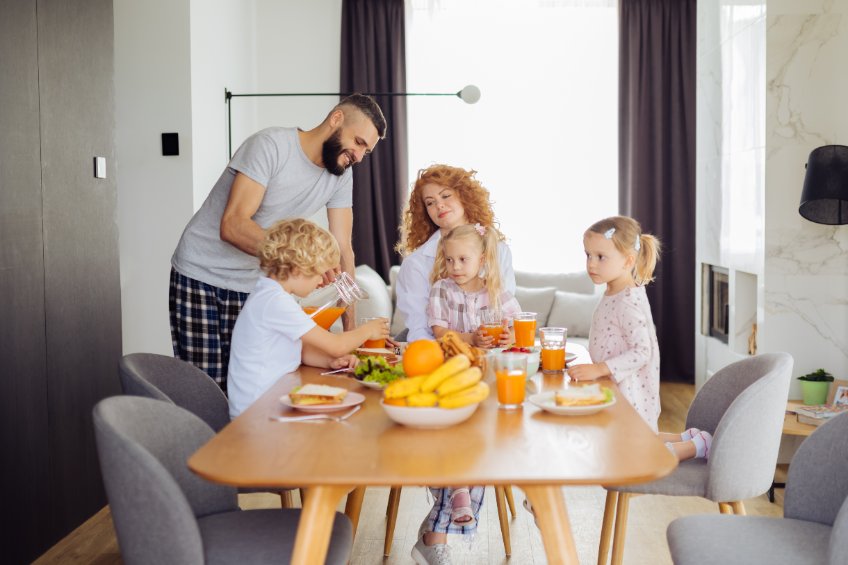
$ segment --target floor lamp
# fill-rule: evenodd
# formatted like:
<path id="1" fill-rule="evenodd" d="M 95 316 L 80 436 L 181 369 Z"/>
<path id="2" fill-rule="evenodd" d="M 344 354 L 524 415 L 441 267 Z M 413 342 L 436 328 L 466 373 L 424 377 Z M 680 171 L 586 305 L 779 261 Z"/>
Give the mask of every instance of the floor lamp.
<path id="1" fill-rule="evenodd" d="M 279 97 L 330 96 L 341 97 L 349 95 L 353 93 L 326 93 L 322 92 L 302 93 L 234 93 L 225 88 L 225 102 L 227 106 L 228 130 L 228 155 L 232 159 L 232 138 L 231 115 L 231 102 L 233 98 L 248 97 Z M 479 88 L 473 85 L 467 85 L 458 92 L 444 93 L 420 93 L 398 92 L 362 93 L 373 97 L 382 96 L 455 96 L 469 104 L 475 104 L 480 98 L 481 94 Z"/>
<path id="2" fill-rule="evenodd" d="M 814 149 L 810 154 L 807 164 L 799 209 L 799 213 L 808 220 L 817 223 L 831 225 L 841 225 L 848 224 L 848 146 L 840 145 L 828 145 Z"/>

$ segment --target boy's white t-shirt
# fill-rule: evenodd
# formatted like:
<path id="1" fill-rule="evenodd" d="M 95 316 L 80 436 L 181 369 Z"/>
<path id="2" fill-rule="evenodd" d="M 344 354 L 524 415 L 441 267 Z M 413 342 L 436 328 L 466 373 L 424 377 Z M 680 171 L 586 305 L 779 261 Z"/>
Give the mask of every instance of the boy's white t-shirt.
<path id="1" fill-rule="evenodd" d="M 284 290 L 280 284 L 272 279 L 262 276 L 249 296 L 236 321 L 232 335 L 228 377 L 228 393 L 230 418 L 235 418 L 270 388 L 280 377 L 297 369 L 301 363 L 302 347 L 301 337 L 315 326 L 315 322 L 306 315 L 294 297 Z"/>

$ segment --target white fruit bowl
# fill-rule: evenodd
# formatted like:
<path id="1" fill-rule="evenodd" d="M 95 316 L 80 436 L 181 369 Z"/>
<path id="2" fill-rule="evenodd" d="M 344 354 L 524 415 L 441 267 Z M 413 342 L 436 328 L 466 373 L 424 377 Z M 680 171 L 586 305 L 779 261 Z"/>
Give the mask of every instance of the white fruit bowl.
<path id="1" fill-rule="evenodd" d="M 381 399 L 380 403 L 390 419 L 400 424 L 411 427 L 427 429 L 434 429 L 445 428 L 462 422 L 470 418 L 480 403 L 475 403 L 455 409 L 447 409 L 435 407 L 411 407 L 387 405 Z"/>

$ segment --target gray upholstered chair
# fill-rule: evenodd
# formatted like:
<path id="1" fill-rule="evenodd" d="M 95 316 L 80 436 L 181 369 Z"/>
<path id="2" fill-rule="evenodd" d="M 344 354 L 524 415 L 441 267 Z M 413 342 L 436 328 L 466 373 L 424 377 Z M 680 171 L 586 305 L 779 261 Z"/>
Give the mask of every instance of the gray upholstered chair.
<path id="1" fill-rule="evenodd" d="M 188 362 L 169 356 L 147 353 L 135 353 L 124 356 L 119 363 L 119 372 L 122 388 L 125 394 L 145 397 L 170 402 L 191 412 L 203 420 L 217 433 L 230 421 L 227 398 L 216 383 L 205 372 Z"/>
<path id="2" fill-rule="evenodd" d="M 753 516 L 704 515 L 679 518 L 669 525 L 667 535 L 673 562 L 678 565 L 796 565 L 844 565 L 848 560 L 848 414 L 843 414 L 824 424 L 803 442 L 790 464 L 784 503 L 784 518 Z"/>
<path id="3" fill-rule="evenodd" d="M 119 396 L 102 400 L 94 408 L 93 419 L 102 475 L 123 560 L 129 564 L 248 564 L 289 562 L 301 511 L 296 509 L 241 511 L 237 504 L 236 488 L 210 483 L 193 474 L 187 467 L 187 458 L 214 435 L 214 431 L 194 414 L 167 402 L 132 396 Z M 345 564 L 349 559 L 353 535 L 349 519 L 338 513 L 335 518 L 326 563 Z"/>
<path id="4" fill-rule="evenodd" d="M 598 555 L 598 565 L 606 563 L 614 520 L 612 564 L 622 563 L 629 498 L 635 493 L 703 497 L 718 503 L 720 512 L 744 514 L 743 500 L 763 494 L 769 490 L 774 477 L 793 363 L 792 357 L 786 353 L 770 353 L 747 358 L 724 367 L 705 383 L 694 398 L 687 415 L 686 428 L 696 428 L 710 432 L 713 436 L 709 460 L 695 459 L 684 461 L 667 477 L 648 483 L 611 487 L 608 491 Z"/>
<path id="5" fill-rule="evenodd" d="M 228 400 L 217 384 L 203 371 L 190 363 L 174 357 L 149 353 L 132 353 L 124 356 L 119 362 L 119 373 L 123 392 L 128 395 L 140 396 L 175 404 L 199 417 L 217 433 L 230 422 Z M 294 506 L 290 489 L 283 489 L 279 491 L 282 508 L 290 508 Z M 246 493 L 266 492 L 277 489 L 261 488 L 241 488 L 239 492 Z"/>

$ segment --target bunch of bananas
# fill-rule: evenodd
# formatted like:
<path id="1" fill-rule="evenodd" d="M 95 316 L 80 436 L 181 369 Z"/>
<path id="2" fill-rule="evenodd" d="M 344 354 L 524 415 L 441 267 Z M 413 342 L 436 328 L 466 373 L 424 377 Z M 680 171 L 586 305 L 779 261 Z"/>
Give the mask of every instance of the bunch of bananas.
<path id="1" fill-rule="evenodd" d="M 483 401 L 489 395 L 489 386 L 482 381 L 482 372 L 480 368 L 472 366 L 468 355 L 460 354 L 450 358 L 430 374 L 397 380 L 389 384 L 384 391 L 384 401 L 388 404 L 415 407 L 425 407 L 458 408 Z"/>

